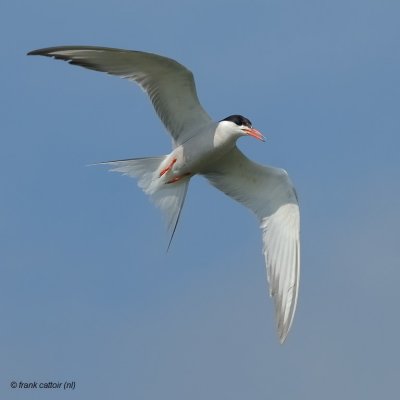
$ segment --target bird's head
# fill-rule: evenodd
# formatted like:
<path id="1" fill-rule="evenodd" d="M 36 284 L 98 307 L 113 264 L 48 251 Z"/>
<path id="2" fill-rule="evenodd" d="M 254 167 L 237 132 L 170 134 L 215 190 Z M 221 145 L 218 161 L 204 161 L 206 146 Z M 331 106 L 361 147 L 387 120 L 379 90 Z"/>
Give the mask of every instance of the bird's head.
<path id="1" fill-rule="evenodd" d="M 265 141 L 264 136 L 257 130 L 253 128 L 250 120 L 240 115 L 231 115 L 224 119 L 219 122 L 220 126 L 228 133 L 235 137 L 236 139 L 242 136 L 251 136 L 261 141 Z"/>

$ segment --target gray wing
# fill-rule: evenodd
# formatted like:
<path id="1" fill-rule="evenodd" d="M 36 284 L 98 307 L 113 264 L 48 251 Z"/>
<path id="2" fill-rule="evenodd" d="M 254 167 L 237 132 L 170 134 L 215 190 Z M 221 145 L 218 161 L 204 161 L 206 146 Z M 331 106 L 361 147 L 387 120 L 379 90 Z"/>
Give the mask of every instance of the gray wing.
<path id="1" fill-rule="evenodd" d="M 193 135 L 193 128 L 211 123 L 211 119 L 202 107 L 198 99 L 193 74 L 186 67 L 171 59 L 150 53 L 109 48 L 84 46 L 64 46 L 47 48 L 31 51 L 27 55 L 41 55 L 63 60 L 72 64 L 95 70 L 104 72 L 134 81 L 148 94 L 158 115 L 172 136 L 176 147 Z"/>
<path id="2" fill-rule="evenodd" d="M 263 251 L 266 262 L 267 274 L 270 290 L 270 295 L 274 298 L 278 333 L 281 344 L 285 340 L 292 323 L 296 307 L 298 293 L 300 269 L 300 242 L 299 238 L 300 222 L 299 209 L 295 190 L 285 170 L 260 165 L 251 161 L 236 148 L 212 166 L 205 176 L 215 187 L 252 210 L 259 217 L 263 241 Z"/>

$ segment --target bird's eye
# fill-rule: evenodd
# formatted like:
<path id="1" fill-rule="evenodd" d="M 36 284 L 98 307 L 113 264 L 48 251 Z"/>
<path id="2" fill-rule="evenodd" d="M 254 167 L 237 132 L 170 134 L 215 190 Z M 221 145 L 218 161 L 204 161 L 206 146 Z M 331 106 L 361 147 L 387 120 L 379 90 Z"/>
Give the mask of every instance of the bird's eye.
<path id="1" fill-rule="evenodd" d="M 237 125 L 240 126 L 244 125 L 243 124 L 243 120 L 240 118 L 235 118 L 233 122 Z"/>
<path id="2" fill-rule="evenodd" d="M 240 115 L 232 115 L 222 120 L 225 121 L 230 121 L 234 123 L 238 126 L 246 126 L 251 128 L 252 126 L 251 121 L 246 118 Z"/>
<path id="3" fill-rule="evenodd" d="M 252 126 L 251 122 L 247 119 L 246 118 L 243 122 L 243 125 L 249 127 L 247 128 L 252 128 Z"/>

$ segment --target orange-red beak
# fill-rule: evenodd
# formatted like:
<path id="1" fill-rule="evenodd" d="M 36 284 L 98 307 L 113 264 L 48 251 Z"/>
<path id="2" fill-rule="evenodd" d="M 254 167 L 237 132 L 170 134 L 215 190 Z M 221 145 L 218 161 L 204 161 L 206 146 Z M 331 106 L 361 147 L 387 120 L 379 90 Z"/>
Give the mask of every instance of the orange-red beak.
<path id="1" fill-rule="evenodd" d="M 246 134 L 264 142 L 265 142 L 265 137 L 257 130 L 253 128 L 244 128 L 243 130 Z"/>

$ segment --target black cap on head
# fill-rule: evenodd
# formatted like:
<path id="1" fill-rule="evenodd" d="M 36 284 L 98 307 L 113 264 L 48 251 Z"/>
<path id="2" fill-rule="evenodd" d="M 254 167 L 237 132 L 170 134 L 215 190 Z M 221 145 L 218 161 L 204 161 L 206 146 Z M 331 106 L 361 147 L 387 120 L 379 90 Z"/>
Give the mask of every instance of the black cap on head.
<path id="1" fill-rule="evenodd" d="M 252 124 L 250 120 L 241 115 L 232 115 L 220 121 L 230 121 L 235 123 L 236 125 L 241 126 L 243 125 L 248 127 L 251 128 L 252 126 Z"/>

